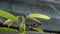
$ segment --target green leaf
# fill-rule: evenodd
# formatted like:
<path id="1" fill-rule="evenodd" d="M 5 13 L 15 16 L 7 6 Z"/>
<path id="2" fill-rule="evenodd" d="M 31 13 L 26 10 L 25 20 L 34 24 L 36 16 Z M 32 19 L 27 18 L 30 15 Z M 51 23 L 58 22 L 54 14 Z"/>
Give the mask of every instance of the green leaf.
<path id="1" fill-rule="evenodd" d="M 0 16 L 11 20 L 15 22 L 18 22 L 19 21 L 18 18 L 10 13 L 3 10 L 0 10 Z"/>
<path id="2" fill-rule="evenodd" d="M 2 24 L 5 25 L 6 24 L 7 25 L 11 22 L 13 22 L 9 19 L 7 20 Z"/>
<path id="3" fill-rule="evenodd" d="M 35 30 L 37 30 L 35 31 L 42 33 L 40 34 L 44 34 L 44 31 L 42 29 L 38 28 L 31 28 Z"/>
<path id="4" fill-rule="evenodd" d="M 9 28 L 12 24 L 14 22 L 12 21 L 8 19 L 9 20 L 7 20 L 2 24 L 4 25 L 8 25 Z"/>
<path id="5" fill-rule="evenodd" d="M 0 31 L 9 32 L 17 32 L 17 30 L 15 29 L 4 27 L 0 27 Z"/>
<path id="6" fill-rule="evenodd" d="M 22 17 L 22 21 L 20 25 L 20 34 L 25 34 L 25 20 L 23 16 Z"/>
<path id="7" fill-rule="evenodd" d="M 28 15 L 27 14 L 27 18 L 32 18 L 30 17 L 35 18 L 39 18 L 46 19 L 46 20 L 51 18 L 47 16 L 42 14 L 32 13 Z"/>
<path id="8" fill-rule="evenodd" d="M 40 21 L 36 19 L 31 17 L 32 18 L 28 18 L 35 21 L 36 21 L 36 22 L 41 24 L 41 22 Z"/>
<path id="9" fill-rule="evenodd" d="M 9 28 L 11 26 L 13 22 L 12 22 L 9 24 L 8 25 Z"/>

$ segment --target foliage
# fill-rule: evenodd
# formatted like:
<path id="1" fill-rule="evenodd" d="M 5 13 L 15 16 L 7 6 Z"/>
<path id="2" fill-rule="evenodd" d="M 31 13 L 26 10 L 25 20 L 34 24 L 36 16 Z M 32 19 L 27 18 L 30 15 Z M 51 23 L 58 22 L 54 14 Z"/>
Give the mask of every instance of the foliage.
<path id="1" fill-rule="evenodd" d="M 9 32 L 17 32 L 17 30 L 15 29 L 4 27 L 0 27 L 0 31 Z"/>
<path id="2" fill-rule="evenodd" d="M 27 15 L 27 18 L 32 18 L 30 17 L 35 18 L 39 18 L 46 19 L 46 20 L 51 18 L 47 16 L 42 14 L 34 13 L 30 13 L 32 14 Z"/>
<path id="3" fill-rule="evenodd" d="M 0 10 L 0 16 L 11 20 L 15 22 L 18 22 L 19 21 L 17 17 L 13 15 L 6 11 L 2 10 Z"/>
<path id="4" fill-rule="evenodd" d="M 19 21 L 18 17 L 17 17 L 6 11 L 2 10 L 0 10 L 0 17 L 4 17 L 5 18 L 9 20 L 7 20 L 2 24 L 4 25 L 10 23 L 11 22 L 18 22 Z M 10 24 L 7 26 L 9 27 L 10 25 Z"/>
<path id="5" fill-rule="evenodd" d="M 25 32 L 25 19 L 22 15 L 22 21 L 20 25 L 20 29 L 19 27 L 20 31 L 19 29 L 20 33 L 21 34 L 25 34 L 26 30 Z"/>
<path id="6" fill-rule="evenodd" d="M 42 33 L 40 34 L 44 34 L 44 31 L 42 29 L 38 28 L 31 28 L 35 30 L 37 30 L 35 31 Z"/>
<path id="7" fill-rule="evenodd" d="M 41 22 L 35 18 L 40 18 L 48 20 L 49 19 L 51 18 L 47 16 L 42 14 L 32 13 L 28 15 L 27 14 L 25 19 L 23 15 L 22 17 L 22 21 L 20 25 L 19 30 L 20 34 L 25 34 L 26 33 L 25 29 L 26 31 L 26 27 L 25 23 L 26 19 L 30 19 L 34 21 L 36 21 L 36 23 L 40 23 L 41 25 Z M 4 11 L 5 10 L 0 10 L 0 16 L 8 19 L 9 20 L 7 20 L 2 24 L 7 24 L 8 26 L 9 28 L 10 26 L 13 22 L 19 22 L 19 18 L 18 20 L 19 17 L 17 17 L 8 12 Z M 38 27 L 34 27 L 34 28 L 30 26 L 30 28 L 39 32 L 43 34 L 44 34 L 43 30 Z M 1 29 L 10 31 L 10 29 L 8 28 L 4 28 L 6 29 L 1 28 Z M 9 24 L 10 25 L 8 25 L 8 24 Z"/>

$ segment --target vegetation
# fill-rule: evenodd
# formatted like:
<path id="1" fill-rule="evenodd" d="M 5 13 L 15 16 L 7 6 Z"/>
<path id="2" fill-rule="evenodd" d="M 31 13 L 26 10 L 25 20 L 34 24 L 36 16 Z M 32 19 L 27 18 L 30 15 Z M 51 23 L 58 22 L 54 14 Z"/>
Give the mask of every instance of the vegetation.
<path id="1" fill-rule="evenodd" d="M 15 29 L 4 27 L 0 27 L 0 31 L 9 32 L 17 32 L 17 30 Z"/>
<path id="2" fill-rule="evenodd" d="M 13 31 L 11 30 L 16 31 L 15 29 L 11 29 L 9 28 L 12 23 L 15 22 L 19 22 L 19 18 L 23 17 L 22 18 L 22 22 L 20 24 L 19 30 L 20 34 L 25 34 L 26 33 L 26 29 L 30 28 L 34 30 L 43 34 L 44 34 L 44 32 L 41 28 L 37 27 L 33 27 L 30 25 L 26 26 L 26 22 L 25 24 L 26 19 L 30 19 L 36 22 L 36 23 L 40 23 L 41 25 L 41 22 L 35 18 L 40 18 L 48 20 L 49 19 L 51 18 L 47 16 L 42 14 L 32 13 L 28 15 L 27 14 L 25 19 L 24 16 L 17 17 L 6 11 L 2 10 L 0 10 L 0 16 L 5 18 L 9 20 L 7 20 L 2 24 L 4 25 L 8 25 L 8 28 L 4 27 L 0 27 L 0 30 L 6 31 L 9 32 L 10 31 L 11 32 Z M 26 28 L 27 27 L 29 28 Z"/>
<path id="3" fill-rule="evenodd" d="M 0 10 L 0 16 L 4 18 L 9 19 L 7 20 L 3 23 L 3 25 L 8 24 L 9 27 L 11 25 L 8 23 L 13 22 L 18 22 L 19 21 L 18 17 L 15 16 L 3 10 Z"/>

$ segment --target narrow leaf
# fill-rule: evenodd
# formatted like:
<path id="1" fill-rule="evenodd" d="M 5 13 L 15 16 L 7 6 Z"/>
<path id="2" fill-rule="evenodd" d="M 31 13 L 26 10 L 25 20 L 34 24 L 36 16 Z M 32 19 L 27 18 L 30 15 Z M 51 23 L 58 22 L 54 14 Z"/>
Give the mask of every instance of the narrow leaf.
<path id="1" fill-rule="evenodd" d="M 41 24 L 42 23 L 38 20 L 34 18 L 28 18 L 35 21 L 36 22 Z"/>
<path id="2" fill-rule="evenodd" d="M 18 18 L 13 15 L 10 13 L 3 10 L 0 10 L 0 16 L 11 20 L 17 22 L 18 22 Z"/>
<path id="3" fill-rule="evenodd" d="M 20 25 L 20 34 L 25 34 L 25 20 L 23 16 L 22 17 L 22 23 Z"/>
<path id="4" fill-rule="evenodd" d="M 44 31 L 42 29 L 38 28 L 31 28 L 35 30 L 37 30 L 35 31 L 42 33 L 40 34 L 44 34 Z"/>
<path id="5" fill-rule="evenodd" d="M 12 24 L 14 22 L 12 21 L 8 19 L 9 20 L 7 20 L 2 24 L 4 25 L 8 25 L 9 28 Z"/>
<path id="6" fill-rule="evenodd" d="M 9 20 L 7 20 L 2 24 L 5 25 L 6 24 L 7 25 L 12 21 L 8 19 Z"/>
<path id="7" fill-rule="evenodd" d="M 13 22 L 12 22 L 9 24 L 8 25 L 9 28 L 11 26 Z"/>
<path id="8" fill-rule="evenodd" d="M 17 32 L 17 30 L 15 29 L 4 27 L 0 27 L 0 31 L 9 32 Z"/>
<path id="9" fill-rule="evenodd" d="M 41 14 L 32 13 L 34 14 L 30 14 L 26 16 L 29 18 L 30 17 L 37 18 L 48 19 L 49 19 L 51 18 L 45 15 Z"/>

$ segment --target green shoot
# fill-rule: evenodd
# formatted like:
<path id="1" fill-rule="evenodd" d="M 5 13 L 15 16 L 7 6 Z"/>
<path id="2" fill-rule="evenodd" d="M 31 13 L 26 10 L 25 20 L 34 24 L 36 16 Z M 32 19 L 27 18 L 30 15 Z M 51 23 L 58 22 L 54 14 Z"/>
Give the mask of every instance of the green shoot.
<path id="1" fill-rule="evenodd" d="M 35 31 L 42 33 L 40 34 L 44 34 L 44 31 L 42 29 L 38 28 L 32 28 L 33 30 L 37 30 Z"/>
<path id="2" fill-rule="evenodd" d="M 31 14 L 27 15 L 27 18 L 32 18 L 30 17 L 35 18 L 39 18 L 46 19 L 47 20 L 51 18 L 45 15 L 41 14 L 32 13 L 34 14 Z"/>
<path id="3" fill-rule="evenodd" d="M 36 21 L 36 22 L 41 24 L 41 22 L 40 21 L 36 19 L 31 17 L 32 18 L 28 18 L 35 21 Z"/>
<path id="4" fill-rule="evenodd" d="M 10 23 L 12 21 L 9 19 L 7 20 L 2 24 L 5 25 L 6 23 L 6 25 Z"/>
<path id="5" fill-rule="evenodd" d="M 9 28 L 11 26 L 13 22 L 12 22 L 9 24 L 8 25 Z"/>
<path id="6" fill-rule="evenodd" d="M 25 20 L 23 16 L 22 17 L 22 21 L 20 25 L 20 34 L 25 34 Z"/>
<path id="7" fill-rule="evenodd" d="M 0 10 L 0 17 L 4 17 L 4 18 L 9 19 L 5 21 L 5 22 L 3 23 L 4 26 L 6 24 L 6 25 L 9 24 L 8 27 L 12 24 L 11 22 L 18 22 L 20 20 L 18 19 L 19 17 L 18 16 L 17 17 L 11 14 L 12 14 L 3 10 Z M 10 24 L 9 24 L 10 23 Z"/>
<path id="8" fill-rule="evenodd" d="M 17 32 L 17 30 L 15 29 L 4 27 L 0 27 L 0 31 L 9 32 Z"/>
<path id="9" fill-rule="evenodd" d="M 18 22 L 20 20 L 18 19 L 19 17 L 18 15 L 17 17 L 11 14 L 10 13 L 3 10 L 0 10 L 0 17 L 4 17 L 5 18 L 9 20 L 7 20 L 2 24 L 5 25 L 5 24 L 8 25 L 9 28 L 10 26 L 13 22 Z M 41 24 L 41 22 L 35 18 L 40 18 L 48 20 L 49 18 L 50 20 L 50 17 L 42 14 L 38 14 L 34 13 L 32 14 L 30 14 L 26 16 L 26 18 L 36 21 L 36 22 Z M 26 30 L 25 20 L 26 20 L 22 15 L 22 21 L 19 28 L 20 30 L 19 29 L 20 34 L 25 34 L 26 33 L 25 29 Z M 15 32 L 17 30 L 14 29 L 2 27 L 0 27 L 0 30 L 10 32 Z M 29 25 L 29 27 L 43 34 L 44 34 L 43 30 L 39 28 L 38 27 L 34 28 Z"/>
<path id="10" fill-rule="evenodd" d="M 46 20 L 50 19 L 50 17 L 42 14 L 38 14 L 35 13 L 31 14 L 30 14 L 25 17 L 33 20 L 37 22 L 38 23 L 42 23 L 40 21 L 35 18 L 41 18 Z M 30 27 L 32 28 L 32 29 L 37 31 L 41 33 L 42 34 L 44 34 L 44 31 L 41 29 L 37 27 L 35 28 Z"/>
<path id="11" fill-rule="evenodd" d="M 17 22 L 19 21 L 18 18 L 8 12 L 4 11 L 5 10 L 0 10 L 0 16 L 8 19 L 12 21 Z"/>

